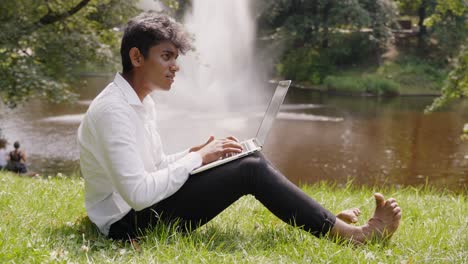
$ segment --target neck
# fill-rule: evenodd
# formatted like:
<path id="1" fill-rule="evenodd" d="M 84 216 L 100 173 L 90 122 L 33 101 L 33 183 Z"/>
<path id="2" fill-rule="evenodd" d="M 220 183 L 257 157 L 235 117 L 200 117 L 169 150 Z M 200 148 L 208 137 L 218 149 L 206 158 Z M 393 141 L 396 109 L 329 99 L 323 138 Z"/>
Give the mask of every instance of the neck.
<path id="1" fill-rule="evenodd" d="M 147 86 L 144 81 L 144 78 L 139 74 L 134 71 L 131 71 L 126 73 L 122 73 L 123 78 L 127 81 L 134 90 L 142 103 L 144 99 L 151 91 L 151 90 L 147 88 Z"/>

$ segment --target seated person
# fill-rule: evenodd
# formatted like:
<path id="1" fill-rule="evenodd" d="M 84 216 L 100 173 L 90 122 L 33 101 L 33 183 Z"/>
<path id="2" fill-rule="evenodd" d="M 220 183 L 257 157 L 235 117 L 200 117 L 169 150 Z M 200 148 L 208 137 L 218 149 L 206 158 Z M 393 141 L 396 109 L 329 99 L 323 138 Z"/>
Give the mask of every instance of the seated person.
<path id="1" fill-rule="evenodd" d="M 27 173 L 26 160 L 26 155 L 24 151 L 20 150 L 20 144 L 17 140 L 14 144 L 14 150 L 9 153 L 8 158 L 7 170 L 11 171 L 12 172 L 19 173 L 24 174 L 22 173 Z"/>
<path id="2" fill-rule="evenodd" d="M 136 238 L 157 224 L 176 224 L 183 232 L 188 232 L 207 223 L 241 197 L 250 194 L 260 201 L 265 207 L 284 222 L 302 229 L 317 237 L 336 237 L 359 244 L 374 238 L 378 241 L 386 240 L 397 230 L 401 216 L 401 210 L 394 198 L 386 199 L 379 193 L 375 193 L 376 207 L 373 217 L 363 226 L 351 225 L 359 214 L 359 210 L 353 209 L 344 212 L 337 217 L 291 182 L 266 158 L 259 152 L 192 176 L 188 173 L 196 168 L 217 160 L 227 154 L 238 153 L 243 150 L 235 137 L 219 138 L 209 137 L 208 142 L 168 156 L 164 153 L 156 122 L 155 104 L 149 94 L 155 90 L 169 91 L 179 68 L 177 58 L 192 47 L 181 25 L 166 16 L 147 13 L 136 17 L 129 22 L 123 35 L 120 51 L 123 65 L 123 73 L 117 73 L 113 81 L 93 100 L 78 129 L 78 142 L 80 150 L 80 166 L 85 182 L 85 206 L 89 217 L 102 233 L 110 238 L 126 240 Z"/>

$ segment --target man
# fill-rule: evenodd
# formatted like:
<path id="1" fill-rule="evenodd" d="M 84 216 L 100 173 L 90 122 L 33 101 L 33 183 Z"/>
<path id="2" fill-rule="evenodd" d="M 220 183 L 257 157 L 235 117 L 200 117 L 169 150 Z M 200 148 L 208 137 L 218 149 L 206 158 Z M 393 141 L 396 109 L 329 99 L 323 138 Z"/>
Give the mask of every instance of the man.
<path id="1" fill-rule="evenodd" d="M 375 194 L 377 206 L 374 216 L 363 226 L 353 226 L 345 222 L 355 222 L 359 213 L 357 209 L 343 212 L 338 218 L 323 207 L 293 184 L 259 153 L 237 160 L 193 176 L 188 176 L 191 170 L 230 154 L 242 152 L 242 148 L 234 137 L 222 139 L 209 138 L 206 143 L 172 155 L 166 155 L 163 151 L 156 124 L 154 103 L 148 94 L 156 90 L 169 91 L 179 68 L 176 61 L 180 53 L 186 53 L 191 47 L 189 39 L 180 24 L 165 16 L 147 13 L 136 17 L 129 22 L 122 38 L 121 53 L 123 68 L 122 74 L 117 73 L 114 80 L 92 102 L 78 130 L 78 141 L 80 149 L 80 164 L 85 183 L 85 204 L 89 217 L 104 235 L 116 239 L 131 239 L 137 237 L 157 223 L 175 224 L 184 231 L 189 231 L 206 223 L 243 195 L 252 194 L 273 213 L 287 223 L 296 225 L 316 236 L 329 235 L 362 244 L 372 238 L 383 239 L 391 236 L 398 227 L 402 212 L 394 199 L 385 200 L 381 194 Z"/>

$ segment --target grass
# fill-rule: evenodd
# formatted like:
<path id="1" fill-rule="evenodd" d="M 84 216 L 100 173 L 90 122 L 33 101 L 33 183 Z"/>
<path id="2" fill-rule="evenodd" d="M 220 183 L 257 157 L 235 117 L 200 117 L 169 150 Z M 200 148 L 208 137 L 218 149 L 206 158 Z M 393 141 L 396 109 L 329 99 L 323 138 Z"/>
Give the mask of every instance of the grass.
<path id="1" fill-rule="evenodd" d="M 442 66 L 438 66 L 432 63 L 414 58 L 408 57 L 409 58 L 392 61 L 388 61 L 377 69 L 377 74 L 399 84 L 401 88 L 400 90 L 405 94 L 440 94 L 444 82 L 448 75 L 448 70 Z"/>
<path id="2" fill-rule="evenodd" d="M 381 96 L 394 96 L 399 94 L 399 84 L 395 82 L 381 77 L 377 75 L 373 74 L 374 75 L 366 75 L 362 77 L 346 76 L 341 77 L 333 76 L 329 76 L 325 78 L 324 83 L 327 87 L 329 91 L 344 93 L 348 92 L 353 93 L 363 93 Z"/>
<path id="3" fill-rule="evenodd" d="M 284 224 L 270 213 L 250 195 L 242 198 L 207 225 L 188 235 L 184 235 L 164 226 L 159 226 L 140 242 L 141 251 L 136 250 L 129 244 L 108 240 L 100 235 L 86 217 L 83 201 L 84 181 L 77 177 L 28 178 L 0 172 L 0 263 L 46 263 L 50 262 L 73 263 L 220 263 L 370 263 L 468 263 L 468 257 L 468 206 L 465 193 L 458 194 L 436 191 L 430 187 L 394 189 L 390 188 L 380 189 L 385 195 L 396 197 L 403 210 L 403 219 L 399 230 L 388 245 L 375 244 L 358 247 L 336 244 L 325 239 L 318 239 L 307 233 Z M 359 205 L 363 213 L 360 223 L 371 214 L 374 202 L 371 198 L 375 188 L 355 186 L 351 183 L 341 189 L 331 184 L 322 183 L 303 187 L 305 191 L 334 212 Z"/>

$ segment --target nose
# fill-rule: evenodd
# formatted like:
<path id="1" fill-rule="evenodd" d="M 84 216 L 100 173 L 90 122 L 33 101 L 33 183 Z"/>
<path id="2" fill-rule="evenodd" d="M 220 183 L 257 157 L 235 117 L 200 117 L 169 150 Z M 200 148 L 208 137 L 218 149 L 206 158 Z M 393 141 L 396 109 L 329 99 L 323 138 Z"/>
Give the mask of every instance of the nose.
<path id="1" fill-rule="evenodd" d="M 174 64 L 170 66 L 170 67 L 171 72 L 175 72 L 174 73 L 179 71 L 180 69 L 179 65 L 175 62 L 174 63 Z"/>

